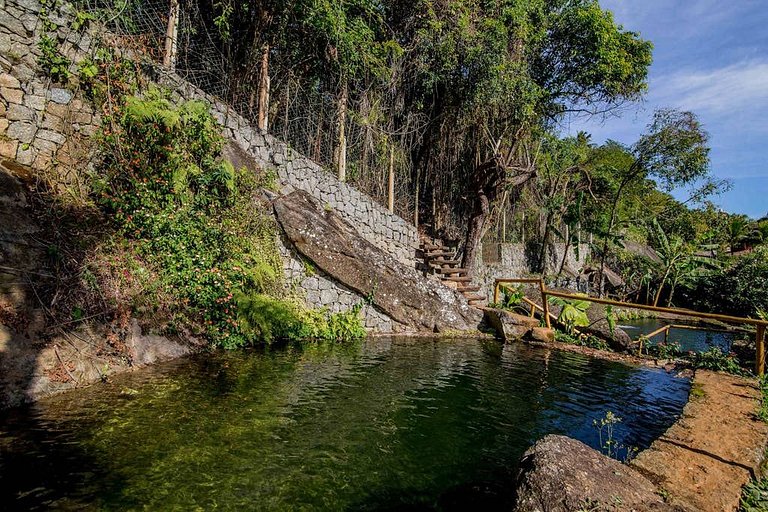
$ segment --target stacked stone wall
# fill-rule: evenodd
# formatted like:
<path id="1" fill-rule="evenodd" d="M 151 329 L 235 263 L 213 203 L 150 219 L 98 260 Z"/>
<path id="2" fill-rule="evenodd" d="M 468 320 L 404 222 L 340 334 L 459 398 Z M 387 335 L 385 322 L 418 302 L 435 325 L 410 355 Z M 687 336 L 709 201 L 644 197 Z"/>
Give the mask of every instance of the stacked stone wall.
<path id="1" fill-rule="evenodd" d="M 40 0 L 0 0 L 0 158 L 12 160 L 44 173 L 56 173 L 54 181 L 69 183 L 75 181 L 90 158 L 92 136 L 101 126 L 101 117 L 78 89 L 56 84 L 43 74 L 38 63 L 41 55 L 38 45 L 44 29 L 40 14 Z M 416 228 L 388 211 L 369 197 L 347 184 L 272 136 L 260 132 L 226 104 L 173 74 L 155 67 L 150 78 L 160 85 L 168 88 L 176 101 L 194 99 L 208 101 L 215 118 L 221 123 L 225 137 L 235 142 L 263 168 L 275 171 L 284 194 L 296 189 L 305 190 L 354 226 L 364 238 L 410 267 L 416 267 L 415 251 L 419 243 Z M 285 276 L 291 284 L 305 293 L 308 306 L 327 307 L 332 312 L 346 310 L 364 298 L 310 267 L 282 238 L 278 244 L 284 263 Z M 58 11 L 45 14 L 56 27 L 49 35 L 58 38 L 60 52 L 71 61 L 70 73 L 77 77 L 77 63 L 88 57 L 104 33 L 95 24 L 82 32 L 73 30 L 74 8 L 64 3 Z M 385 332 L 400 331 L 401 326 L 369 305 L 362 310 L 366 325 L 372 331 Z"/>

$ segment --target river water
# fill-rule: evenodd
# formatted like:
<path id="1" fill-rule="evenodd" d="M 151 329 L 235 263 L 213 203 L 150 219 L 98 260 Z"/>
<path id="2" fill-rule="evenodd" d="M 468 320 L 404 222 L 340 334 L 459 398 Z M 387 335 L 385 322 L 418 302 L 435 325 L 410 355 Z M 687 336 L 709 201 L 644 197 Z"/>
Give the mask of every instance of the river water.
<path id="1" fill-rule="evenodd" d="M 0 509 L 117 510 L 410 510 L 510 510 L 518 459 L 529 445 L 548 433 L 563 433 L 598 448 L 598 435 L 592 423 L 610 410 L 624 420 L 615 427 L 618 443 L 643 449 L 675 421 L 687 400 L 690 382 L 656 369 L 635 367 L 517 344 L 503 347 L 495 341 L 373 338 L 351 345 L 296 345 L 268 351 L 221 352 L 185 358 L 114 378 L 110 382 L 63 394 L 0 415 Z"/>
<path id="2" fill-rule="evenodd" d="M 717 330 L 698 330 L 675 328 L 671 328 L 668 341 L 678 343 L 682 352 L 703 352 L 713 347 L 719 348 L 725 352 L 730 352 L 734 339 L 734 332 L 721 332 Z M 680 325 L 686 325 L 685 321 L 670 321 L 662 319 L 648 318 L 621 321 L 619 327 L 629 334 L 632 339 L 636 339 L 640 336 L 651 333 L 667 324 Z M 665 341 L 662 333 L 655 336 L 650 340 L 650 345 Z M 690 325 L 702 327 L 702 324 L 691 323 Z"/>

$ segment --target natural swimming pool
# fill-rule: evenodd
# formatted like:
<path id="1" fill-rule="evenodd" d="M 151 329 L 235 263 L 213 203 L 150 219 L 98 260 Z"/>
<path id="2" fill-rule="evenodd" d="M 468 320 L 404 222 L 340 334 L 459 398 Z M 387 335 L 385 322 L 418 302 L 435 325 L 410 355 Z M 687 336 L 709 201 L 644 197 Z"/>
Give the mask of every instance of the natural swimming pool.
<path id="1" fill-rule="evenodd" d="M 510 509 L 517 463 L 525 448 L 547 433 L 563 433 L 598 448 L 597 432 L 592 424 L 609 410 L 624 419 L 615 429 L 618 443 L 643 449 L 675 421 L 687 400 L 690 384 L 663 371 L 588 358 L 579 354 L 472 339 L 427 339 L 373 338 L 349 346 L 308 344 L 265 351 L 221 352 L 190 357 L 114 378 L 112 382 L 62 394 L 0 415 L 0 501 L 5 509 L 290 510 L 411 510 Z"/>

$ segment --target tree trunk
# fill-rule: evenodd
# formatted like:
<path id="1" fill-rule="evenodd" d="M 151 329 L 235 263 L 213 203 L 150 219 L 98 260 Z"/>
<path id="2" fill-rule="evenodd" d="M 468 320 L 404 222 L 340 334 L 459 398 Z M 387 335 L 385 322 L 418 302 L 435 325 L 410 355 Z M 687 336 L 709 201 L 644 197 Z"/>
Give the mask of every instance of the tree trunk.
<path id="1" fill-rule="evenodd" d="M 565 231 L 565 236 L 563 256 L 557 274 L 559 275 L 563 273 L 564 267 L 566 263 L 570 246 L 571 239 L 570 230 L 568 224 L 566 224 L 564 229 Z"/>
<path id="2" fill-rule="evenodd" d="M 475 199 L 474 203 L 472 216 L 471 216 L 465 241 L 465 249 L 463 261 L 463 267 L 468 269 L 469 278 L 473 276 L 475 268 L 477 253 L 480 247 L 487 218 L 490 211 L 490 201 L 487 195 L 481 191 Z"/>
<path id="3" fill-rule="evenodd" d="M 657 307 L 664 286 L 671 270 L 671 266 L 668 266 L 665 271 L 656 294 L 654 298 L 653 307 Z"/>
<path id="4" fill-rule="evenodd" d="M 551 230 L 551 225 L 553 216 L 553 212 L 548 212 L 545 218 L 544 231 L 540 250 L 537 265 L 538 269 L 537 269 L 540 273 L 545 274 L 546 272 L 546 256 L 548 241 Z"/>
<path id="5" fill-rule="evenodd" d="M 346 181 L 347 140 L 346 139 L 346 123 L 348 103 L 348 83 L 345 77 L 343 81 L 338 103 L 338 137 L 336 153 L 336 158 L 337 176 L 340 181 Z"/>
<path id="6" fill-rule="evenodd" d="M 599 279 L 599 296 L 603 298 L 605 290 L 605 262 L 607 254 L 609 239 L 612 234 L 615 223 L 617 206 L 622 192 L 628 181 L 624 179 L 621 183 L 612 202 L 611 213 L 608 230 L 604 237 L 602 252 L 600 260 Z"/>
<path id="7" fill-rule="evenodd" d="M 269 65 L 269 45 L 265 44 L 262 50 L 262 55 L 260 71 L 258 115 L 258 119 L 257 126 L 262 133 L 266 133 L 268 129 L 268 120 L 269 102 L 270 88 Z"/>
<path id="8" fill-rule="evenodd" d="M 163 66 L 167 69 L 174 71 L 176 64 L 177 45 L 178 37 L 178 26 L 180 14 L 180 4 L 179 0 L 171 0 L 169 16 L 166 33 Z"/>
<path id="9" fill-rule="evenodd" d="M 676 277 L 675 277 L 672 282 L 669 295 L 667 302 L 667 307 L 671 309 L 675 290 L 678 282 L 678 278 Z"/>

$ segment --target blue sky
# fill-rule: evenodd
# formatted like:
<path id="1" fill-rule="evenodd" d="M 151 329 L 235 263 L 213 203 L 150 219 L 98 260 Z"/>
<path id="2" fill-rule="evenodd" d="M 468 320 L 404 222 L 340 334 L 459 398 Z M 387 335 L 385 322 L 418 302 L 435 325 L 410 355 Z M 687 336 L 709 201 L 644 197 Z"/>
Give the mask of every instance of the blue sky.
<path id="1" fill-rule="evenodd" d="M 606 119 L 572 120 L 567 129 L 572 132 L 582 129 L 593 134 L 593 140 L 598 143 L 610 138 L 630 145 L 642 133 L 656 108 L 669 107 L 694 111 L 710 135 L 712 170 L 714 175 L 732 180 L 733 190 L 713 199 L 726 211 L 746 214 L 756 218 L 768 214 L 768 0 L 733 0 L 727 3 L 720 0 L 600 0 L 602 7 L 613 11 L 616 21 L 627 29 L 639 32 L 654 43 L 654 61 L 649 74 L 649 89 L 644 103 L 625 108 L 620 116 Z M 682 200 L 684 193 L 675 193 Z"/>

